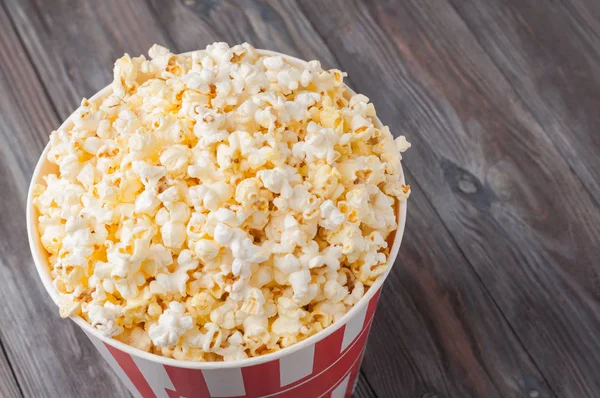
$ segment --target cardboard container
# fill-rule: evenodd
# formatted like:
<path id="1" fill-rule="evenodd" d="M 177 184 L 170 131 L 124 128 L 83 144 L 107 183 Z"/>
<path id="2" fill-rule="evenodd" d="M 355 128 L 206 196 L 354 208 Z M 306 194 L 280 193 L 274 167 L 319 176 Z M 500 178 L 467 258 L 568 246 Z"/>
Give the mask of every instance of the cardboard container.
<path id="1" fill-rule="evenodd" d="M 351 397 L 382 286 L 396 258 L 404 231 L 407 209 L 406 201 L 397 204 L 398 228 L 395 233 L 388 262 L 390 267 L 369 289 L 363 298 L 346 314 L 338 321 L 321 332 L 305 340 L 277 352 L 258 357 L 228 362 L 203 362 L 181 361 L 148 353 L 104 336 L 79 316 L 71 318 L 86 334 L 115 372 L 135 397 L 185 398 L 206 397 L 334 397 Z M 27 202 L 27 227 L 30 246 L 37 270 L 46 289 L 54 302 L 58 304 L 58 295 L 52 284 L 47 253 L 41 244 L 37 228 L 37 212 L 33 205 L 32 186 L 37 182 L 43 183 L 42 177 L 50 173 L 57 173 L 57 167 L 47 161 L 49 144 L 42 154 L 33 174 Z M 281 55 L 290 64 L 301 65 L 306 62 L 283 54 L 258 49 L 260 55 Z M 99 100 L 109 95 L 112 91 L 109 85 L 92 97 L 90 101 Z M 72 123 L 69 117 L 62 126 L 67 127 Z M 377 118 L 376 123 L 381 127 L 381 122 Z M 354 92 L 348 88 L 349 96 Z"/>

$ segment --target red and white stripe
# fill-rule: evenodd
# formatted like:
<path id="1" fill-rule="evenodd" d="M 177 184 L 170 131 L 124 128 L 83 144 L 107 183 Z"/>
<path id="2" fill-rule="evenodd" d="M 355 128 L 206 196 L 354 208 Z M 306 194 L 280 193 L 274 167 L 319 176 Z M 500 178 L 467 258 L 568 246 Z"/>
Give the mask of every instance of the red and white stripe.
<path id="1" fill-rule="evenodd" d="M 354 316 L 343 326 L 330 335 L 314 344 L 269 362 L 242 368 L 229 368 L 209 370 L 189 369 L 160 364 L 130 355 L 102 342 L 96 338 L 88 335 L 94 344 L 135 397 L 152 398 L 201 398 L 234 397 L 238 398 L 275 397 L 281 398 L 304 397 L 316 397 L 337 398 L 350 397 L 352 393 L 380 292 L 378 291 L 365 308 Z"/>

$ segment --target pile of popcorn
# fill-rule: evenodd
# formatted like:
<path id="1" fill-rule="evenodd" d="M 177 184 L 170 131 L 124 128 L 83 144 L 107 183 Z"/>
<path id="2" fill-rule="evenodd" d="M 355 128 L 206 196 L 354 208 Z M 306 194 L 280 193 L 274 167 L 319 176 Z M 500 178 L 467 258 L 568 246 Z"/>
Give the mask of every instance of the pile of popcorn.
<path id="1" fill-rule="evenodd" d="M 145 351 L 177 359 L 199 361 L 235 360 L 277 351 L 323 330 L 345 314 L 388 267 L 389 241 L 397 227 L 396 204 L 408 197 L 410 188 L 400 182 L 400 153 L 411 146 L 403 136 L 395 140 L 387 128 L 374 125 L 375 109 L 364 95 L 349 95 L 340 70 L 323 70 L 317 60 L 300 67 L 291 65 L 279 56 L 262 56 L 251 46 L 216 43 L 189 55 L 175 55 L 157 44 L 150 49 L 149 58 L 124 56 L 115 62 L 112 94 L 95 102 L 84 99 L 72 118 L 72 125 L 51 133 L 48 160 L 58 166 L 58 173 L 45 176 L 45 183 L 35 186 L 35 205 L 40 215 L 38 225 L 42 244 L 48 253 L 52 281 L 60 296 L 60 312 L 63 317 L 79 315 L 102 333 Z"/>

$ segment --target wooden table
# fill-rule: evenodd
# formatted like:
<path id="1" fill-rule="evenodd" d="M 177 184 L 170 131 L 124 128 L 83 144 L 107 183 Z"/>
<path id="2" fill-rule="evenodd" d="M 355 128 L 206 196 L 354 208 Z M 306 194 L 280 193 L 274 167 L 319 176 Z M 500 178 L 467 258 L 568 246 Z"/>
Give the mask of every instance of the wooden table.
<path id="1" fill-rule="evenodd" d="M 75 324 L 60 319 L 37 277 L 27 245 L 24 210 L 27 186 L 35 164 L 52 131 L 86 98 L 110 82 L 113 61 L 125 52 L 137 55 L 159 42 L 177 53 L 202 48 L 215 41 L 250 42 L 256 47 L 277 50 L 348 71 L 350 86 L 373 99 L 382 120 L 397 134 L 405 134 L 414 145 L 405 157 L 405 170 L 412 189 L 406 234 L 397 263 L 383 293 L 358 384 L 357 397 L 600 397 L 600 2 L 592 0 L 538 1 L 509 0 L 285 1 L 74 1 L 4 0 L 0 9 L 0 337 L 0 397 L 119 397 L 129 395 Z"/>

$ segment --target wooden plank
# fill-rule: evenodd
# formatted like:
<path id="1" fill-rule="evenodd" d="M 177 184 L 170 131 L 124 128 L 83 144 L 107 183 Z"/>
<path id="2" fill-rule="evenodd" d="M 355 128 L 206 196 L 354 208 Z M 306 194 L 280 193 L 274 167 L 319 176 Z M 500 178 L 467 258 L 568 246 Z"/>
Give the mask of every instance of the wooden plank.
<path id="1" fill-rule="evenodd" d="M 39 76 L 61 119 L 66 118 L 79 104 L 82 97 L 88 98 L 112 81 L 112 64 L 126 52 L 135 55 L 146 53 L 152 44 L 157 43 L 167 44 L 168 40 L 161 32 L 160 26 L 154 23 L 152 15 L 144 1 L 66 1 L 59 4 L 48 2 L 7 0 L 6 7 L 15 24 L 24 44 L 36 65 Z"/>
<path id="2" fill-rule="evenodd" d="M 358 375 L 358 379 L 354 391 L 353 397 L 358 398 L 377 398 L 377 396 L 372 388 L 368 382 L 368 379 L 362 371 Z"/>
<path id="3" fill-rule="evenodd" d="M 90 2 L 86 3 L 40 4 L 33 2 L 22 2 L 11 4 L 9 10 L 17 22 L 21 34 L 34 62 L 46 65 L 38 70 L 47 91 L 51 94 L 61 118 L 66 118 L 78 104 L 81 96 L 89 96 L 110 82 L 113 61 L 125 52 L 135 55 L 146 52 L 153 43 L 159 43 L 170 46 L 172 50 L 181 52 L 201 48 L 217 40 L 225 40 L 225 37 L 212 36 L 208 25 L 189 21 L 170 21 L 182 26 L 189 27 L 193 33 L 182 36 L 193 41 L 176 45 L 171 39 L 169 33 L 164 31 L 161 25 L 155 23 L 152 14 L 143 2 L 136 3 L 115 1 L 106 3 Z M 74 27 L 65 25 L 61 27 L 55 25 L 51 32 L 44 31 L 44 27 L 58 19 L 69 20 L 76 17 L 79 21 Z M 357 396 L 364 397 L 371 397 L 366 380 L 361 376 L 358 381 Z M 159 8 L 155 15 L 162 18 L 169 8 Z M 58 47 L 57 43 L 78 43 L 75 47 Z M 183 18 L 196 15 L 188 12 L 183 14 Z M 181 37 L 173 34 L 176 39 Z"/>
<path id="4" fill-rule="evenodd" d="M 15 378 L 13 369 L 11 367 L 1 342 L 0 343 L 0 396 L 6 398 L 14 398 L 23 397 L 22 393 Z"/>
<path id="5" fill-rule="evenodd" d="M 423 199 L 422 193 L 416 187 L 410 209 L 409 228 L 398 265 L 404 265 L 394 271 L 382 296 L 380 314 L 402 314 L 402 319 L 391 316 L 379 316 L 374 325 L 363 369 L 374 391 L 380 396 L 411 397 L 437 393 L 443 396 L 502 396 L 523 395 L 535 390 L 547 397 L 552 395 L 540 374 L 531 362 L 490 298 L 441 224 L 434 210 Z M 165 28 L 177 47 L 188 50 L 198 41 L 205 42 L 201 32 L 215 31 L 220 26 L 232 27 L 232 31 L 224 31 L 224 39 L 233 44 L 244 39 L 240 26 L 278 26 L 277 35 L 274 39 L 268 34 L 251 36 L 251 41 L 255 46 L 288 52 L 306 59 L 319 58 L 327 65 L 338 66 L 335 57 L 294 2 L 245 2 L 244 13 L 226 2 L 220 2 L 212 7 L 188 6 L 174 2 L 167 5 L 155 0 L 154 5 L 158 15 L 162 15 Z M 464 275 L 461 281 L 456 281 L 455 274 Z M 437 248 L 422 254 L 423 248 Z M 454 297 L 448 298 L 449 291 Z"/>
<path id="6" fill-rule="evenodd" d="M 453 5 L 490 56 L 557 147 L 559 153 L 566 158 L 568 164 L 577 174 L 598 204 L 600 200 L 600 133 L 600 119 L 596 116 L 600 99 L 600 3 L 593 1 L 572 0 L 565 2 L 553 1 L 552 6 L 542 7 L 531 2 L 495 0 L 485 2 L 452 0 Z"/>
<path id="7" fill-rule="evenodd" d="M 594 331 L 599 329 L 597 260 L 600 256 L 600 212 L 550 138 L 541 127 L 450 5 L 444 2 L 415 1 L 362 3 L 334 1 L 315 3 L 301 2 L 304 11 L 356 83 L 358 90 L 373 98 L 383 119 L 400 131 L 405 131 L 414 144 L 406 159 L 407 166 L 442 219 L 472 267 L 484 283 L 515 332 L 558 396 L 595 396 L 599 386 L 600 342 Z M 409 228 L 407 237 L 417 233 Z M 344 26 L 342 35 L 334 32 Z"/>
<path id="8" fill-rule="evenodd" d="M 470 395 L 467 387 L 457 386 L 464 381 L 449 372 L 454 368 L 448 367 L 444 368 L 442 364 L 445 362 L 445 346 L 438 350 L 437 348 L 439 344 L 436 340 L 435 331 L 429 332 L 425 337 L 421 339 L 425 341 L 424 347 L 429 347 L 427 355 L 420 358 L 419 364 L 421 368 L 413 365 L 414 360 L 410 355 L 406 354 L 398 358 L 391 358 L 394 352 L 387 349 L 387 341 L 386 336 L 399 325 L 395 324 L 384 324 L 385 327 L 374 327 L 374 333 L 378 332 L 380 336 L 379 340 L 385 342 L 386 344 L 379 344 L 379 349 L 377 355 L 369 356 L 366 360 L 366 364 L 371 363 L 371 370 L 378 371 L 381 369 L 387 369 L 386 364 L 388 360 L 393 359 L 392 363 L 403 369 L 411 369 L 402 376 L 406 383 L 401 384 L 397 382 L 389 387 L 383 386 L 378 386 L 377 389 L 384 392 L 400 394 L 404 396 L 413 396 L 429 389 L 424 385 L 430 383 L 427 377 L 423 381 L 419 381 L 420 374 L 424 374 L 426 377 L 430 376 L 431 372 L 427 367 L 440 368 L 436 370 L 436 374 L 431 378 L 437 378 L 440 386 L 437 388 L 433 382 L 434 389 L 438 391 L 447 392 L 450 396 L 454 396 L 458 395 L 463 396 Z M 325 64 L 333 65 L 335 61 L 333 57 L 326 51 L 326 47 L 321 44 L 319 36 L 310 30 L 310 23 L 304 18 L 298 18 L 299 14 L 296 8 L 296 13 L 281 13 L 283 21 L 280 25 L 286 26 L 290 26 L 289 31 L 294 29 L 302 33 L 302 37 L 292 34 L 282 37 L 290 37 L 285 42 L 290 43 L 284 51 L 301 56 L 305 58 L 315 58 L 309 51 L 313 51 L 316 56 L 316 54 L 321 54 L 318 58 L 325 59 Z M 176 30 L 165 32 L 166 41 L 172 40 L 176 44 L 176 48 L 183 50 L 193 49 L 195 47 L 185 47 L 194 43 L 178 43 L 178 37 L 186 38 L 196 41 L 207 43 L 216 39 L 213 37 L 206 38 L 201 36 L 201 32 L 211 32 L 213 28 L 207 27 L 207 23 L 203 23 L 202 17 L 192 21 L 190 13 L 176 10 L 171 12 L 164 8 L 157 10 L 156 14 L 159 16 L 170 15 L 181 15 L 189 20 L 175 20 L 169 26 L 180 26 L 190 27 L 198 30 L 188 34 L 181 33 L 179 37 Z M 507 358 L 504 359 L 504 363 L 507 368 L 515 365 L 515 368 L 524 369 L 526 374 L 533 374 L 532 379 L 538 384 L 543 386 L 543 382 L 539 379 L 531 365 L 527 363 L 527 359 L 522 357 L 522 350 L 514 340 L 508 339 L 501 339 L 501 348 L 496 351 L 507 354 Z M 465 284 L 472 286 L 470 290 L 474 290 L 479 302 L 482 303 L 478 310 L 482 313 L 492 312 L 491 323 L 498 322 L 501 326 L 497 327 L 494 323 L 493 327 L 486 326 L 479 328 L 483 330 L 489 327 L 491 333 L 495 330 L 504 330 L 505 333 L 510 334 L 505 325 L 503 326 L 498 312 L 493 310 L 493 306 L 480 288 L 477 288 L 477 283 L 471 276 L 471 281 Z M 422 335 L 428 328 L 427 322 L 432 323 L 435 321 L 430 317 L 425 319 L 413 318 L 408 325 L 412 327 L 411 331 L 418 336 Z M 35 44 L 38 49 L 45 49 L 49 44 L 43 36 L 41 38 L 26 32 L 30 36 L 29 41 Z M 411 354 L 418 353 L 421 341 L 416 341 L 414 336 L 400 343 L 411 348 Z M 231 22 L 237 20 L 234 18 L 227 19 L 227 12 L 220 11 L 216 14 L 220 17 L 219 23 L 211 22 L 215 25 L 221 25 L 228 22 L 227 26 L 240 26 Z M 385 298 L 391 296 L 388 292 L 382 299 L 382 305 L 391 300 L 392 306 L 397 306 L 396 295 L 392 290 L 392 299 Z M 253 44 L 262 47 L 268 47 L 278 49 L 280 47 L 273 47 L 268 35 L 263 35 L 265 42 L 270 42 L 266 46 L 262 42 Z M 405 307 L 413 308 L 416 306 L 410 302 L 411 297 L 404 296 L 400 295 Z M 68 33 L 58 33 L 53 33 L 62 39 L 60 40 L 73 40 L 75 37 L 69 37 Z M 471 364 L 472 370 L 483 369 L 492 364 Z M 315 43 L 308 46 L 302 46 L 299 44 L 307 42 L 305 32 L 311 32 L 309 43 Z M 454 252 L 454 259 L 459 262 L 461 261 L 459 252 L 455 248 L 448 251 Z M 58 93 L 58 95 L 68 99 L 68 89 L 73 90 L 73 88 L 63 89 L 63 93 Z M 290 10 L 294 11 L 294 3 L 287 2 L 282 5 Z M 456 332 L 463 335 L 469 335 L 472 325 L 464 326 L 469 332 Z M 491 393 L 490 396 L 499 394 L 494 386 L 488 389 Z M 57 70 L 51 62 L 47 73 L 52 73 Z M 154 32 L 162 31 L 149 23 L 149 29 Z M 454 314 L 451 317 L 457 318 L 464 315 L 459 308 L 457 311 L 458 315 Z M 280 6 L 280 3 L 268 3 L 274 9 Z M 232 42 L 235 37 L 219 37 L 219 39 L 226 39 Z M 441 269 L 447 268 L 444 264 L 434 263 Z M 49 58 L 53 55 L 43 54 L 39 58 Z M 150 37 L 153 37 L 151 32 L 142 32 L 138 34 L 146 34 Z M 91 47 L 89 43 L 82 42 L 83 46 Z M 59 51 L 55 58 L 60 60 L 61 56 Z M 440 239 L 449 240 L 448 236 L 444 235 Z M 110 14 L 106 14 L 103 18 L 110 19 Z M 254 21 L 254 25 L 258 26 L 261 21 Z M 57 78 L 60 76 L 49 75 L 51 79 Z M 486 384 L 491 385 L 491 380 L 487 378 Z M 428 212 L 435 218 L 435 214 L 430 210 Z M 260 11 L 250 15 L 261 15 Z M 410 386 L 414 387 L 412 390 L 404 388 Z M 387 383 L 394 382 L 392 377 Z M 60 10 L 55 10 L 56 14 L 60 14 Z M 450 361 L 450 366 L 454 365 L 454 361 Z M 175 7 L 181 7 L 180 3 L 175 5 Z M 276 43 L 275 46 L 283 45 L 280 43 Z M 290 50 L 297 47 L 300 48 L 297 50 Z M 70 82 L 65 82 L 65 85 L 70 84 Z M 379 360 L 380 356 L 385 360 Z M 451 381 L 453 377 L 457 381 Z M 260 8 L 261 4 L 255 6 Z M 252 21 L 252 16 L 248 18 Z M 463 291 L 464 295 L 468 291 Z M 243 33 L 237 33 L 239 36 Z M 429 227 L 427 225 L 425 232 Z M 513 356 L 518 359 L 512 359 Z M 498 369 L 502 369 L 501 365 Z M 457 327 L 460 329 L 464 327 Z"/>
<path id="9" fill-rule="evenodd" d="M 25 223 L 25 199 L 31 173 L 50 131 L 59 124 L 41 84 L 3 8 L 0 8 L 0 58 L 9 61 L 0 63 L 0 115 L 0 141 L 0 187 L 0 266 L 0 278 L 2 285 L 0 292 L 0 316 L 2 320 L 0 330 L 0 340 L 23 393 L 19 392 L 5 363 L 0 360 L 0 396 L 24 396 L 32 397 L 63 396 L 99 396 L 107 390 L 114 391 L 115 396 L 128 396 L 126 392 L 82 332 L 78 331 L 74 323 L 60 319 L 56 308 L 42 287 L 29 253 Z"/>
<path id="10" fill-rule="evenodd" d="M 431 392 L 451 396 L 472 396 L 485 387 L 491 396 L 518 391 L 521 396 L 530 386 L 539 386 L 541 396 L 552 395 L 484 290 L 439 222 L 434 209 L 427 205 L 425 195 L 415 187 L 416 206 L 411 208 L 411 219 L 416 214 L 421 223 L 408 228 L 416 228 L 410 256 L 403 255 L 402 262 L 413 260 L 406 274 L 391 280 L 383 297 L 381 313 L 399 313 L 398 308 L 403 308 L 401 320 L 378 316 L 370 346 L 378 350 L 366 358 L 366 374 L 375 376 L 373 387 L 381 396 L 420 396 Z M 133 54 L 143 53 L 152 42 L 171 43 L 173 49 L 182 50 L 195 49 L 217 39 L 238 42 L 253 35 L 264 42 L 251 40 L 256 46 L 278 49 L 307 58 L 321 58 L 326 65 L 335 66 L 335 60 L 301 14 L 294 13 L 295 5 L 289 2 L 266 2 L 270 9 L 292 9 L 291 13 L 271 16 L 268 24 L 260 21 L 263 4 L 251 5 L 247 25 L 232 17 L 241 15 L 233 2 L 214 3 L 233 11 L 214 10 L 209 7 L 201 8 L 202 14 L 212 15 L 206 24 L 201 17 L 193 16 L 180 3 L 166 4 L 155 12 L 156 18 L 170 24 L 163 28 L 152 21 L 144 5 L 132 2 L 86 3 L 75 14 L 68 11 L 75 4 L 42 4 L 38 10 L 28 2 L 8 6 L 16 20 L 25 42 L 36 62 L 49 61 L 40 72 L 48 90 L 56 96 L 59 113 L 63 118 L 75 107 L 81 95 L 89 95 L 110 81 L 110 66 L 116 57 L 126 50 Z M 100 35 L 83 33 L 65 25 L 55 25 L 51 32 L 45 32 L 44 20 L 54 21 L 64 15 L 72 18 L 74 14 L 83 26 Z M 459 336 L 468 348 L 453 345 L 454 341 L 446 335 L 448 326 L 440 323 L 439 317 L 444 321 L 451 320 L 450 336 Z M 421 171 L 417 178 L 429 189 L 440 179 L 424 179 Z M 390 109 L 390 101 L 375 97 L 378 108 Z M 263 26 L 281 26 L 290 31 L 296 29 L 298 34 L 279 34 L 282 28 L 272 29 Z M 370 75 L 351 73 L 367 83 L 376 80 Z M 389 344 L 397 330 L 402 330 L 402 340 Z M 56 43 L 78 43 L 77 49 L 59 47 Z M 401 382 L 393 380 L 400 372 L 391 373 L 390 364 L 401 371 Z M 423 248 L 439 246 L 440 250 L 430 253 Z M 107 47 L 117 53 L 110 56 L 103 55 Z M 70 69 L 75 78 L 70 80 L 63 75 Z M 97 29 L 97 19 L 110 28 Z M 406 285 L 408 281 L 419 281 L 423 286 Z M 351 65 L 353 59 L 345 57 L 343 66 Z M 494 386 L 496 375 L 504 375 L 498 385 Z M 89 75 L 79 69 L 92 66 Z M 394 125 L 410 127 L 408 123 L 400 124 L 397 117 Z M 61 66 L 64 59 L 69 59 L 68 67 Z M 190 36 L 177 32 L 191 30 Z M 421 159 L 432 160 L 431 153 Z M 461 186 L 469 190 L 468 181 Z M 126 28 L 129 36 L 119 31 Z M 410 156 L 422 156 L 419 151 Z M 303 35 L 310 32 L 308 41 Z M 461 356 L 464 351 L 473 355 Z M 386 55 L 382 60 L 389 63 Z"/>
<path id="11" fill-rule="evenodd" d="M 258 48 L 278 51 L 305 59 L 319 59 L 325 67 L 333 68 L 337 62 L 321 38 L 314 31 L 295 3 L 290 1 L 246 1 L 242 8 L 237 1 L 226 1 L 214 2 L 206 1 L 165 3 L 159 0 L 149 0 L 158 18 L 162 23 L 175 48 L 182 52 L 196 50 L 216 41 L 226 41 L 232 45 L 247 42 Z"/>
<path id="12" fill-rule="evenodd" d="M 537 391 L 545 397 L 554 396 L 537 367 L 531 360 L 476 275 L 472 270 L 421 189 L 410 172 L 407 177 L 413 189 L 406 232 L 396 267 L 390 275 L 381 297 L 378 311 L 363 368 L 378 396 L 401 396 L 412 397 L 425 395 L 448 397 L 501 397 L 526 396 L 532 391 Z M 416 369 L 408 369 L 402 365 L 401 356 L 406 356 Z"/>
<path id="13" fill-rule="evenodd" d="M 232 44 L 247 41 L 258 47 L 280 51 L 306 59 L 318 58 L 331 67 L 336 66 L 337 63 L 322 40 L 314 31 L 295 3 L 291 2 L 246 2 L 243 10 L 231 2 L 221 2 L 208 8 L 202 4 L 186 5 L 174 2 L 165 8 L 165 3 L 158 1 L 153 2 L 156 13 L 163 22 L 169 36 L 173 38 L 175 46 L 185 51 L 195 49 L 198 41 L 210 43 L 215 40 L 225 40 Z M 395 379 L 396 386 L 390 390 L 392 394 L 400 394 L 401 386 Z M 404 356 L 401 360 L 403 369 L 411 365 L 410 359 Z M 359 384 L 356 390 L 362 392 L 371 390 L 367 385 Z M 275 35 L 271 34 L 270 25 L 278 27 Z M 205 39 L 205 33 L 219 31 L 215 38 L 212 33 Z M 257 26 L 266 26 L 261 30 L 253 30 Z M 221 26 L 229 28 L 219 30 Z M 185 27 L 177 30 L 173 27 Z M 414 385 L 414 380 L 409 383 Z"/>

